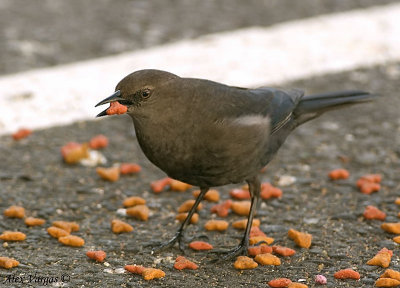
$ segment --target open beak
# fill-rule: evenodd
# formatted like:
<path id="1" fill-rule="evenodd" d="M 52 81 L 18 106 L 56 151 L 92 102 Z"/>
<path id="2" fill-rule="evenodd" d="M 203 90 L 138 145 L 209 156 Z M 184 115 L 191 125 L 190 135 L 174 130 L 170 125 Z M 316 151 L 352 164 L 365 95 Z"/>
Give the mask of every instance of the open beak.
<path id="1" fill-rule="evenodd" d="M 124 100 L 124 98 L 120 97 L 120 90 L 117 90 L 110 96 L 104 99 L 95 105 L 95 107 L 97 107 L 101 105 L 113 102 L 120 100 Z M 99 117 L 107 115 L 106 111 L 108 110 L 106 109 L 97 115 L 96 117 Z"/>

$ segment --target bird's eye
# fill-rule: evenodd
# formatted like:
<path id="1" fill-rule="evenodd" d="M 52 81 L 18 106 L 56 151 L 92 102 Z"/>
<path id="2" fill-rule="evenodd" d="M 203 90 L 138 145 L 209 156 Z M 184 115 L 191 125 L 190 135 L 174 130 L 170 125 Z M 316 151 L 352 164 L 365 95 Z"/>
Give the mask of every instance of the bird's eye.
<path id="1" fill-rule="evenodd" d="M 150 90 L 149 89 L 146 89 L 142 90 L 142 97 L 144 98 L 148 98 L 150 95 Z"/>

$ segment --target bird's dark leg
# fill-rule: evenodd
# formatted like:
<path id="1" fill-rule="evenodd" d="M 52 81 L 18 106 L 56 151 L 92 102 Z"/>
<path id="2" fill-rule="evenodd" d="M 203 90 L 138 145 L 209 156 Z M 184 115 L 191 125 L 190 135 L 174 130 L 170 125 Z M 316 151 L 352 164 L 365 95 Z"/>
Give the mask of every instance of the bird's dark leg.
<path id="1" fill-rule="evenodd" d="M 161 244 L 158 248 L 153 248 L 153 252 L 161 250 L 172 246 L 178 241 L 179 246 L 180 250 L 184 251 L 183 250 L 181 239 L 182 239 L 184 232 L 184 230 L 189 223 L 198 206 L 202 200 L 209 189 L 208 187 L 204 188 L 200 188 L 200 193 L 197 198 L 195 202 L 184 221 L 179 228 L 173 238 L 166 242 L 162 243 Z"/>
<path id="2" fill-rule="evenodd" d="M 256 176 L 251 179 L 246 180 L 249 186 L 249 190 L 251 197 L 251 205 L 247 223 L 245 231 L 242 239 L 239 245 L 233 249 L 228 251 L 226 255 L 221 258 L 225 260 L 228 259 L 233 258 L 239 255 L 247 254 L 249 243 L 249 236 L 252 225 L 252 222 L 257 209 L 260 196 L 261 184 L 257 176 Z"/>

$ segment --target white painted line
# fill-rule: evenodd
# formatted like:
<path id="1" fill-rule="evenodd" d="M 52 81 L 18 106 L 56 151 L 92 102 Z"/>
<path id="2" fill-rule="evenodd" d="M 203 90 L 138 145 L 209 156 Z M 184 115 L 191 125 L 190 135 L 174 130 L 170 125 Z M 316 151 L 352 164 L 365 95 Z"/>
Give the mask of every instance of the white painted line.
<path id="1" fill-rule="evenodd" d="M 77 120 L 92 118 L 104 108 L 93 108 L 94 104 L 112 93 L 117 82 L 124 76 L 133 71 L 146 68 L 154 68 L 166 70 L 182 76 L 206 78 L 238 86 L 253 86 L 276 83 L 311 76 L 317 74 L 347 70 L 362 66 L 366 66 L 400 60 L 400 3 L 392 5 L 353 11 L 290 22 L 267 28 L 256 27 L 229 32 L 205 36 L 192 41 L 183 41 L 146 50 L 132 52 L 110 57 L 6 76 L 0 78 L 0 134 L 9 133 L 20 127 L 37 128 L 70 123 Z"/>

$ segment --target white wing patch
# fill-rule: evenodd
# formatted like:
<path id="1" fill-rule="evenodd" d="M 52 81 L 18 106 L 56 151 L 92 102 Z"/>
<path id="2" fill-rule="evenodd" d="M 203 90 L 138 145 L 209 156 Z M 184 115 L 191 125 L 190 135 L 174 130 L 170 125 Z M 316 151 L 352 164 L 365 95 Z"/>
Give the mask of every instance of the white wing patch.
<path id="1" fill-rule="evenodd" d="M 260 126 L 269 127 L 270 123 L 270 117 L 261 115 L 245 115 L 247 116 L 243 116 L 236 118 L 232 121 L 234 125 L 245 126 Z"/>

